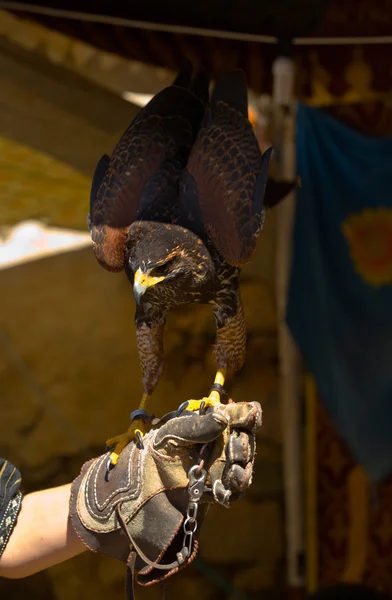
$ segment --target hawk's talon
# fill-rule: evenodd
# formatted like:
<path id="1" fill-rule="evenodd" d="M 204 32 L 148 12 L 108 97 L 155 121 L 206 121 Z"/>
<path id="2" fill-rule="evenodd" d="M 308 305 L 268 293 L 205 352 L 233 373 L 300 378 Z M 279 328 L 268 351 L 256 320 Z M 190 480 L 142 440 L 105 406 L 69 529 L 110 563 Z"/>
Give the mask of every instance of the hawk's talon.
<path id="1" fill-rule="evenodd" d="M 111 470 L 115 467 L 117 460 L 114 462 L 112 458 L 112 457 L 113 452 L 109 457 L 106 464 L 106 469 L 105 480 L 108 481 L 108 477 Z"/>
<path id="2" fill-rule="evenodd" d="M 117 463 L 118 458 L 118 454 L 114 452 L 112 452 L 109 457 L 106 463 L 105 481 L 108 482 L 109 478 L 109 475 L 110 471 L 114 469 Z"/>
<path id="3" fill-rule="evenodd" d="M 143 450 L 144 448 L 142 432 L 138 429 L 134 431 L 137 439 L 137 445 L 140 450 Z"/>
<path id="4" fill-rule="evenodd" d="M 177 415 L 175 416 L 179 417 L 182 413 L 183 412 L 188 408 L 189 402 L 190 401 L 185 401 L 179 406 L 177 410 Z"/>
<path id="5" fill-rule="evenodd" d="M 188 401 L 187 410 L 194 412 L 198 412 L 200 414 L 204 414 L 205 410 L 210 407 L 214 407 L 220 404 L 220 400 L 213 397 L 205 397 L 197 401 L 193 399 Z"/>
<path id="6" fill-rule="evenodd" d="M 115 466 L 121 453 L 126 446 L 133 441 L 139 449 L 144 449 L 143 436 L 150 428 L 148 424 L 139 419 L 133 421 L 127 432 L 124 433 L 107 440 L 106 445 L 111 452 L 109 460 L 111 465 Z"/>

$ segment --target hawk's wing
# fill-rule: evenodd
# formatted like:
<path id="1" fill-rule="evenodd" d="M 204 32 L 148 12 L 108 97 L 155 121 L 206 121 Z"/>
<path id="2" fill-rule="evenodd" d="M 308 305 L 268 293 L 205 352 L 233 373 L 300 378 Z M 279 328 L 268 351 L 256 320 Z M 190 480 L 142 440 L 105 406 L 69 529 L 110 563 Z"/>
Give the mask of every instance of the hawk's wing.
<path id="1" fill-rule="evenodd" d="M 263 201 L 267 179 L 271 149 L 262 155 L 251 125 L 248 119 L 248 105 L 246 80 L 243 72 L 237 70 L 226 74 L 217 82 L 201 128 L 191 152 L 187 167 L 183 172 L 181 180 L 181 199 L 190 219 L 196 214 L 195 221 L 202 221 L 204 229 L 225 261 L 234 266 L 239 266 L 247 262 L 255 250 L 257 236 L 263 224 Z"/>
<path id="2" fill-rule="evenodd" d="M 204 101 L 208 99 L 208 80 L 203 74 L 191 81 L 191 73 L 188 66 L 179 75 L 173 85 L 163 90 L 154 97 L 145 108 L 141 110 L 121 138 L 114 150 L 111 158 L 105 155 L 100 159 L 93 178 L 91 191 L 89 223 L 95 255 L 99 263 L 108 270 L 117 271 L 124 269 L 126 241 L 129 228 L 133 221 L 146 217 L 150 220 L 170 220 L 170 206 L 175 203 L 178 195 L 178 182 L 181 170 L 184 167 L 204 113 Z"/>

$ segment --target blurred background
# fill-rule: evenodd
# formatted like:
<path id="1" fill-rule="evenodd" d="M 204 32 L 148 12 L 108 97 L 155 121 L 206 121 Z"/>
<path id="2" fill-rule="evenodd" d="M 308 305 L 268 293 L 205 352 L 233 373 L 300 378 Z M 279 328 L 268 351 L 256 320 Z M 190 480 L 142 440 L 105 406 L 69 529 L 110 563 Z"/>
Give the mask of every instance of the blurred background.
<path id="1" fill-rule="evenodd" d="M 275 145 L 271 174 L 277 179 L 301 178 L 301 189 L 268 213 L 255 258 L 243 271 L 242 290 L 249 336 L 246 366 L 229 385 L 234 400 L 256 399 L 263 406 L 264 422 L 259 438 L 254 480 L 246 498 L 229 510 L 213 506 L 202 532 L 199 559 L 169 582 L 169 597 L 210 600 L 296 598 L 337 582 L 365 583 L 392 596 L 392 377 L 392 302 L 392 2 L 388 0 L 282 0 L 271 2 L 212 0 L 193 3 L 147 0 L 142 3 L 39 0 L 32 2 L 0 2 L 0 453 L 21 469 L 25 493 L 72 481 L 85 460 L 105 451 L 104 440 L 121 430 L 141 395 L 141 378 L 135 343 L 132 290 L 124 276 L 111 274 L 98 267 L 91 249 L 87 223 L 90 182 L 98 158 L 111 150 L 138 110 L 171 81 L 185 58 L 216 73 L 223 68 L 242 67 L 248 75 L 251 119 L 262 149 Z M 166 336 L 167 370 L 152 399 L 152 410 L 162 415 L 189 397 L 202 397 L 215 370 L 211 351 L 215 328 L 210 308 L 190 306 L 170 314 Z M 0 581 L 0 597 L 56 600 L 123 599 L 125 571 L 121 563 L 87 553 L 24 581 Z M 159 588 L 137 589 L 140 600 L 158 597 Z"/>

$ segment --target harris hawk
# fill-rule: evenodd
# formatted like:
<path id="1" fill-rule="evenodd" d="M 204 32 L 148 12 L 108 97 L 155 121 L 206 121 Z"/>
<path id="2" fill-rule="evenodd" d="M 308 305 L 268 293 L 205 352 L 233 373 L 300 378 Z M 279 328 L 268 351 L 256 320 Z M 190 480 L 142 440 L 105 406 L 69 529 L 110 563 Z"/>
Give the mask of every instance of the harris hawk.
<path id="1" fill-rule="evenodd" d="M 271 149 L 262 154 L 248 116 L 247 84 L 245 75 L 240 69 L 224 73 L 217 79 L 210 98 L 208 77 L 203 71 L 193 76 L 191 66 L 187 64 L 180 72 L 173 84 L 159 92 L 138 114 L 121 138 L 110 157 L 104 155 L 97 165 L 91 188 L 89 224 L 95 256 L 100 265 L 110 271 L 125 271 L 132 285 L 136 302 L 135 322 L 138 352 L 142 370 L 144 394 L 128 431 L 107 441 L 112 451 L 109 462 L 114 466 L 120 452 L 136 435 L 140 437 L 146 430 L 148 419 L 145 409 L 162 373 L 164 361 L 163 338 L 166 314 L 177 306 L 189 303 L 210 303 L 214 312 L 217 330 L 215 349 L 217 372 L 209 397 L 188 401 L 187 410 L 198 410 L 219 401 L 226 376 L 240 370 L 245 359 L 246 329 L 239 285 L 240 268 L 254 255 L 257 237 L 264 223 L 264 210 L 270 196 L 272 205 L 289 193 L 296 184 L 267 181 Z"/>

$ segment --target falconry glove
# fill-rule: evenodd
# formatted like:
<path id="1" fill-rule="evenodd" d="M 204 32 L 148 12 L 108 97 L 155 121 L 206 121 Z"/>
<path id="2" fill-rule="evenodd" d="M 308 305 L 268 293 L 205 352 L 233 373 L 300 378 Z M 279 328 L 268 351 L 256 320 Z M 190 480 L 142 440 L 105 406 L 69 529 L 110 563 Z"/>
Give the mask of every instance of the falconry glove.
<path id="1" fill-rule="evenodd" d="M 255 452 L 255 432 L 261 425 L 261 407 L 257 402 L 235 403 L 231 401 L 227 404 L 210 408 L 202 415 L 193 412 L 171 413 L 160 420 L 156 427 L 143 437 L 142 446 L 132 441 L 120 455 L 116 467 L 108 472 L 107 467 L 109 453 L 85 463 L 80 474 L 72 484 L 70 511 L 73 526 L 83 543 L 91 550 L 124 561 L 127 565 L 127 597 L 133 599 L 133 580 L 142 585 L 149 585 L 165 579 L 190 563 L 196 555 L 198 547 L 197 537 L 208 505 L 214 502 L 227 506 L 242 496 L 251 483 Z"/>

